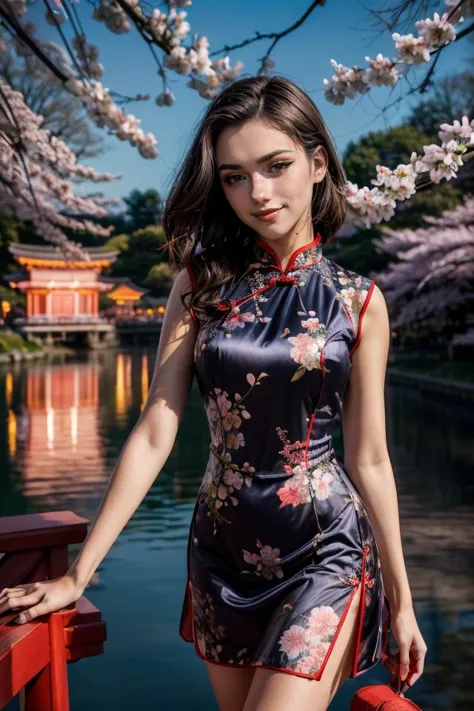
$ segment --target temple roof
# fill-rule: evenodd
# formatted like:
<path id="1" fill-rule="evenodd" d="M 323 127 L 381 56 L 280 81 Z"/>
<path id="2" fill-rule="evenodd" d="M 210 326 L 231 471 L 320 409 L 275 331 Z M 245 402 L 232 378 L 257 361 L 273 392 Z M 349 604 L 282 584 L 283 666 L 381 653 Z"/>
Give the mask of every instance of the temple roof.
<path id="1" fill-rule="evenodd" d="M 13 256 L 22 264 L 36 264 L 38 266 L 71 267 L 94 268 L 98 266 L 107 266 L 115 262 L 119 252 L 118 250 L 108 250 L 106 251 L 99 247 L 82 248 L 83 252 L 89 256 L 90 261 L 75 259 L 71 258 L 67 259 L 60 248 L 52 245 L 35 245 L 29 244 L 11 243 L 8 247 Z"/>
<path id="2" fill-rule="evenodd" d="M 144 288 L 140 286 L 133 282 L 130 278 L 126 277 L 113 277 L 101 276 L 99 279 L 100 282 L 115 284 L 116 286 L 123 285 L 128 287 L 136 291 L 144 293 L 148 293 L 149 289 Z"/>
<path id="3" fill-rule="evenodd" d="M 149 289 L 144 288 L 137 285 L 130 279 L 127 277 L 101 277 L 98 282 L 112 287 L 107 291 L 107 296 L 112 299 L 117 298 L 122 298 L 129 299 L 134 298 L 138 299 L 149 292 Z"/>

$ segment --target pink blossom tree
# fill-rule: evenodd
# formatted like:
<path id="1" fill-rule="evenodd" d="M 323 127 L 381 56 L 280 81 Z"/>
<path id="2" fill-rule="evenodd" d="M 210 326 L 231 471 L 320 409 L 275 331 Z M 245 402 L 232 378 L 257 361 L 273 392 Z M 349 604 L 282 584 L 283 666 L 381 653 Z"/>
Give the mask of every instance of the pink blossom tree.
<path id="1" fill-rule="evenodd" d="M 396 231 L 386 227 L 382 229 L 382 238 L 375 241 L 376 246 L 396 259 L 385 271 L 377 275 L 377 282 L 383 291 L 390 309 L 392 327 L 403 332 L 438 334 L 445 344 L 474 344 L 474 196 L 467 196 L 462 204 L 436 218 L 425 216 L 427 227 L 414 230 L 407 229 Z"/>

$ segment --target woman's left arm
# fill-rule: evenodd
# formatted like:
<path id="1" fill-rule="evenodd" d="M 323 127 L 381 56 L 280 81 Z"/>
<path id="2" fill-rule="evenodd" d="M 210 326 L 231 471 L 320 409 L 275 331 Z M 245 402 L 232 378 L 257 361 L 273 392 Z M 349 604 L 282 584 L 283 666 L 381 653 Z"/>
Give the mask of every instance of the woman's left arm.
<path id="1" fill-rule="evenodd" d="M 343 403 L 342 416 L 344 447 L 344 464 L 361 497 L 373 528 L 379 553 L 385 591 L 390 607 L 393 633 L 400 652 L 400 669 L 403 680 L 409 675 L 407 681 L 411 686 L 422 675 L 427 648 L 416 621 L 402 547 L 396 486 L 387 446 L 386 436 L 384 391 L 386 369 L 390 340 L 390 323 L 385 299 L 379 288 L 375 285 L 361 323 L 360 340 L 352 355 L 352 368 Z"/>

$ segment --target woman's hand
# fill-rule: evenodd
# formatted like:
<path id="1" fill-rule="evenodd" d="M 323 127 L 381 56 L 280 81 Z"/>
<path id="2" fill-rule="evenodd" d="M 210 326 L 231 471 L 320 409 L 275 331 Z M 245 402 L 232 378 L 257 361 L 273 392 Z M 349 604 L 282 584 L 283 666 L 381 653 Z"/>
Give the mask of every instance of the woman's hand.
<path id="1" fill-rule="evenodd" d="M 20 623 L 28 622 L 42 615 L 57 611 L 78 600 L 82 592 L 73 576 L 67 574 L 58 578 L 42 582 L 36 582 L 3 589 L 0 593 L 0 614 L 11 611 L 21 611 L 18 617 L 13 621 Z"/>
<path id="2" fill-rule="evenodd" d="M 399 672 L 401 679 L 411 686 L 416 682 L 423 673 L 425 656 L 427 651 L 427 647 L 419 629 L 412 606 L 392 612 L 391 621 L 392 632 L 399 649 L 398 661 L 399 667 Z"/>

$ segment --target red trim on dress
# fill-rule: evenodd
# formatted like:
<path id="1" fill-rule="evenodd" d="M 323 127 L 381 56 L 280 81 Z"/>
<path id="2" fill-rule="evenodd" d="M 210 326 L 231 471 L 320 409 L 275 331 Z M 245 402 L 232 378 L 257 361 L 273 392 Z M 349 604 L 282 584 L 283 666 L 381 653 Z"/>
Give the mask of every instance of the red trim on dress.
<path id="1" fill-rule="evenodd" d="M 366 298 L 359 315 L 358 326 L 356 337 L 356 340 L 352 348 L 349 352 L 350 357 L 359 344 L 361 336 L 362 320 L 369 303 L 376 283 L 372 281 L 369 287 L 368 292 Z"/>
<path id="2" fill-rule="evenodd" d="M 313 424 L 315 417 L 315 413 L 313 412 L 310 418 L 307 435 L 305 451 L 305 464 L 307 468 L 308 462 L 308 455 L 309 443 Z"/>
<path id="3" fill-rule="evenodd" d="M 314 678 L 316 680 L 320 680 L 325 667 L 329 659 L 348 613 L 352 603 L 352 601 L 360 587 L 360 584 L 354 588 L 345 607 L 339 622 L 336 630 L 335 635 L 332 641 L 320 668 L 319 669 Z"/>
<path id="4" fill-rule="evenodd" d="M 271 254 L 274 258 L 276 262 L 275 266 L 283 273 L 287 273 L 290 269 L 299 253 L 316 245 L 321 241 L 321 234 L 318 232 L 314 239 L 310 242 L 297 248 L 290 256 L 289 260 L 285 269 L 283 270 L 281 262 L 278 256 L 272 247 L 266 243 L 259 237 L 256 238 L 256 243 Z"/>
<path id="5" fill-rule="evenodd" d="M 179 628 L 180 636 L 187 642 L 193 642 L 193 619 L 192 604 L 191 591 L 190 589 L 191 583 L 188 579 L 186 587 L 185 598 L 183 608 L 183 612 Z"/>
<path id="6" fill-rule="evenodd" d="M 352 673 L 352 679 L 357 675 L 357 669 L 360 652 L 361 641 L 364 617 L 365 609 L 365 587 L 366 583 L 365 578 L 365 565 L 366 557 L 370 550 L 370 546 L 364 545 L 361 566 L 361 583 L 362 587 L 359 606 L 359 621 L 356 645 Z"/>

